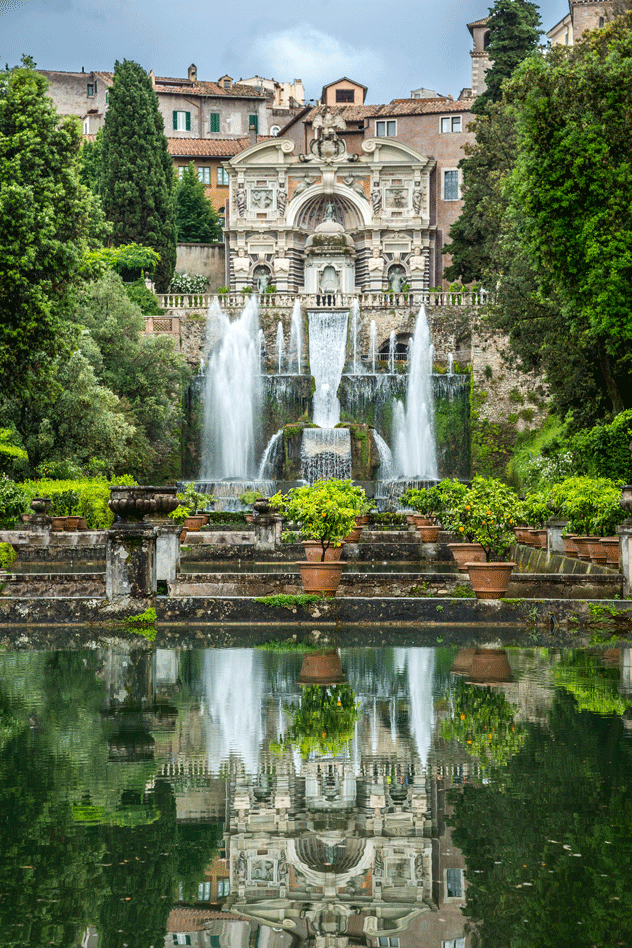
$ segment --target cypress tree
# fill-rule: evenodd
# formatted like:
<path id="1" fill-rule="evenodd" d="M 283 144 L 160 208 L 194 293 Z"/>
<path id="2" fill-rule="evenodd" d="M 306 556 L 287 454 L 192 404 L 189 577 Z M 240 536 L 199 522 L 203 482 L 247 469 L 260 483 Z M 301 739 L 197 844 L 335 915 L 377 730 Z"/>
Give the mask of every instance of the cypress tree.
<path id="1" fill-rule="evenodd" d="M 113 224 L 112 242 L 117 246 L 135 242 L 152 247 L 162 257 L 155 270 L 156 289 L 160 292 L 166 292 L 174 272 L 176 259 L 176 231 L 172 160 L 168 152 L 162 118 L 149 76 L 137 63 L 126 60 L 122 63 L 116 62 L 110 101 L 103 128 L 99 190 L 107 219 Z"/>
<path id="2" fill-rule="evenodd" d="M 198 178 L 192 162 L 185 170 L 176 187 L 176 213 L 178 241 L 186 243 L 193 242 L 215 242 L 221 239 L 221 229 L 216 211 L 210 201 L 206 198 L 203 184 Z"/>
<path id="3" fill-rule="evenodd" d="M 490 33 L 488 52 L 492 65 L 485 75 L 486 90 L 476 101 L 472 110 L 479 113 L 485 112 L 489 103 L 500 101 L 502 94 L 502 82 L 511 76 L 518 65 L 529 55 L 537 49 L 542 32 L 538 6 L 530 0 L 497 0 L 490 9 L 487 23 Z"/>

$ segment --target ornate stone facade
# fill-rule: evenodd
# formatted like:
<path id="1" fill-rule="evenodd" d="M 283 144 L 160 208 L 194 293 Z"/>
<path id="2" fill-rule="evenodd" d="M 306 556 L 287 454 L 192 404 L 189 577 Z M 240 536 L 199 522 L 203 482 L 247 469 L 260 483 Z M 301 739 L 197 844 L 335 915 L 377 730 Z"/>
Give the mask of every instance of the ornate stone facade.
<path id="1" fill-rule="evenodd" d="M 318 136 L 312 140 L 307 153 L 298 154 L 294 141 L 279 138 L 254 145 L 226 163 L 231 182 L 225 231 L 231 290 L 251 288 L 260 292 L 263 282 L 279 291 L 316 297 L 327 296 L 333 306 L 332 296 L 393 289 L 396 293 L 406 287 L 413 291 L 428 288 L 428 256 L 434 247 L 436 226 L 430 224 L 429 179 L 435 165 L 434 160 L 395 140 L 373 137 L 362 142 L 362 154 L 350 154 L 339 132 L 344 130 L 344 118 L 327 110 L 318 116 Z"/>

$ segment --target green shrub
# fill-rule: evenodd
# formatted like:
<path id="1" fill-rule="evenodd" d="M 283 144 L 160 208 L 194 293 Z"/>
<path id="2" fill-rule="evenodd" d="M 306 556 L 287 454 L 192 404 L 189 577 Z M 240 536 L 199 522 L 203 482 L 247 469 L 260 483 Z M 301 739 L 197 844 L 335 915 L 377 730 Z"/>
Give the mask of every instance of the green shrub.
<path id="1" fill-rule="evenodd" d="M 185 273 L 180 274 L 176 273 L 171 281 L 168 292 L 171 293 L 196 293 L 201 294 L 206 292 L 208 283 L 207 277 Z"/>
<path id="2" fill-rule="evenodd" d="M 7 543 L 0 543 L 0 569 L 5 569 L 11 566 L 17 557 L 17 553 L 13 546 Z"/>
<path id="3" fill-rule="evenodd" d="M 24 489 L 23 485 L 16 484 L 14 481 L 4 475 L 0 476 L 0 528 L 9 529 L 13 528 L 15 521 L 19 520 L 21 514 L 26 512 L 29 508 L 30 501 L 33 495 L 29 495 L 28 491 Z"/>
<path id="4" fill-rule="evenodd" d="M 600 424 L 590 429 L 578 432 L 570 439 L 570 447 L 575 457 L 579 472 L 593 477 L 607 477 L 613 479 L 623 479 L 627 483 L 632 482 L 632 460 L 629 446 L 632 439 L 632 408 L 617 415 L 612 424 Z"/>
<path id="5" fill-rule="evenodd" d="M 28 503 L 35 496 L 51 497 L 52 502 L 50 516 L 74 516 L 85 517 L 88 529 L 107 529 L 114 522 L 114 516 L 108 505 L 110 494 L 109 486 L 134 486 L 137 482 L 131 477 L 127 475 L 109 480 L 103 477 L 63 480 L 43 479 L 26 481 L 21 485 L 28 497 Z"/>

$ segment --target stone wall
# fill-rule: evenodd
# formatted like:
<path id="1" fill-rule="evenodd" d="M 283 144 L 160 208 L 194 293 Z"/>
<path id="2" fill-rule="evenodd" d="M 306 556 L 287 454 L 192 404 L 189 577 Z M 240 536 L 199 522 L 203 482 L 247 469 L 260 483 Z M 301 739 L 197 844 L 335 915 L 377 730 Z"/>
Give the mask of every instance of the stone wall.
<path id="1" fill-rule="evenodd" d="M 225 243 L 212 244 L 202 243 L 177 244 L 176 272 L 180 273 L 184 272 L 195 275 L 207 276 L 209 282 L 209 292 L 214 292 L 221 286 L 226 285 L 225 262 Z"/>

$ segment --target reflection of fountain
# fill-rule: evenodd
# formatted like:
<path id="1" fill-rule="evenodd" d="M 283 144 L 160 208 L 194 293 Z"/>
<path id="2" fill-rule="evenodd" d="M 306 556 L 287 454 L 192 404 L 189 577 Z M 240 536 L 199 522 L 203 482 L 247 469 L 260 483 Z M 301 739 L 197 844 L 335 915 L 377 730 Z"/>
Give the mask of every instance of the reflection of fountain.
<path id="1" fill-rule="evenodd" d="M 262 691 L 261 668 L 261 654 L 251 650 L 217 649 L 204 652 L 204 670 L 205 700 L 208 710 L 209 725 L 207 735 L 209 767 L 217 767 L 230 758 L 235 757 L 243 763 L 247 773 L 256 774 L 263 736 L 261 713 Z"/>

